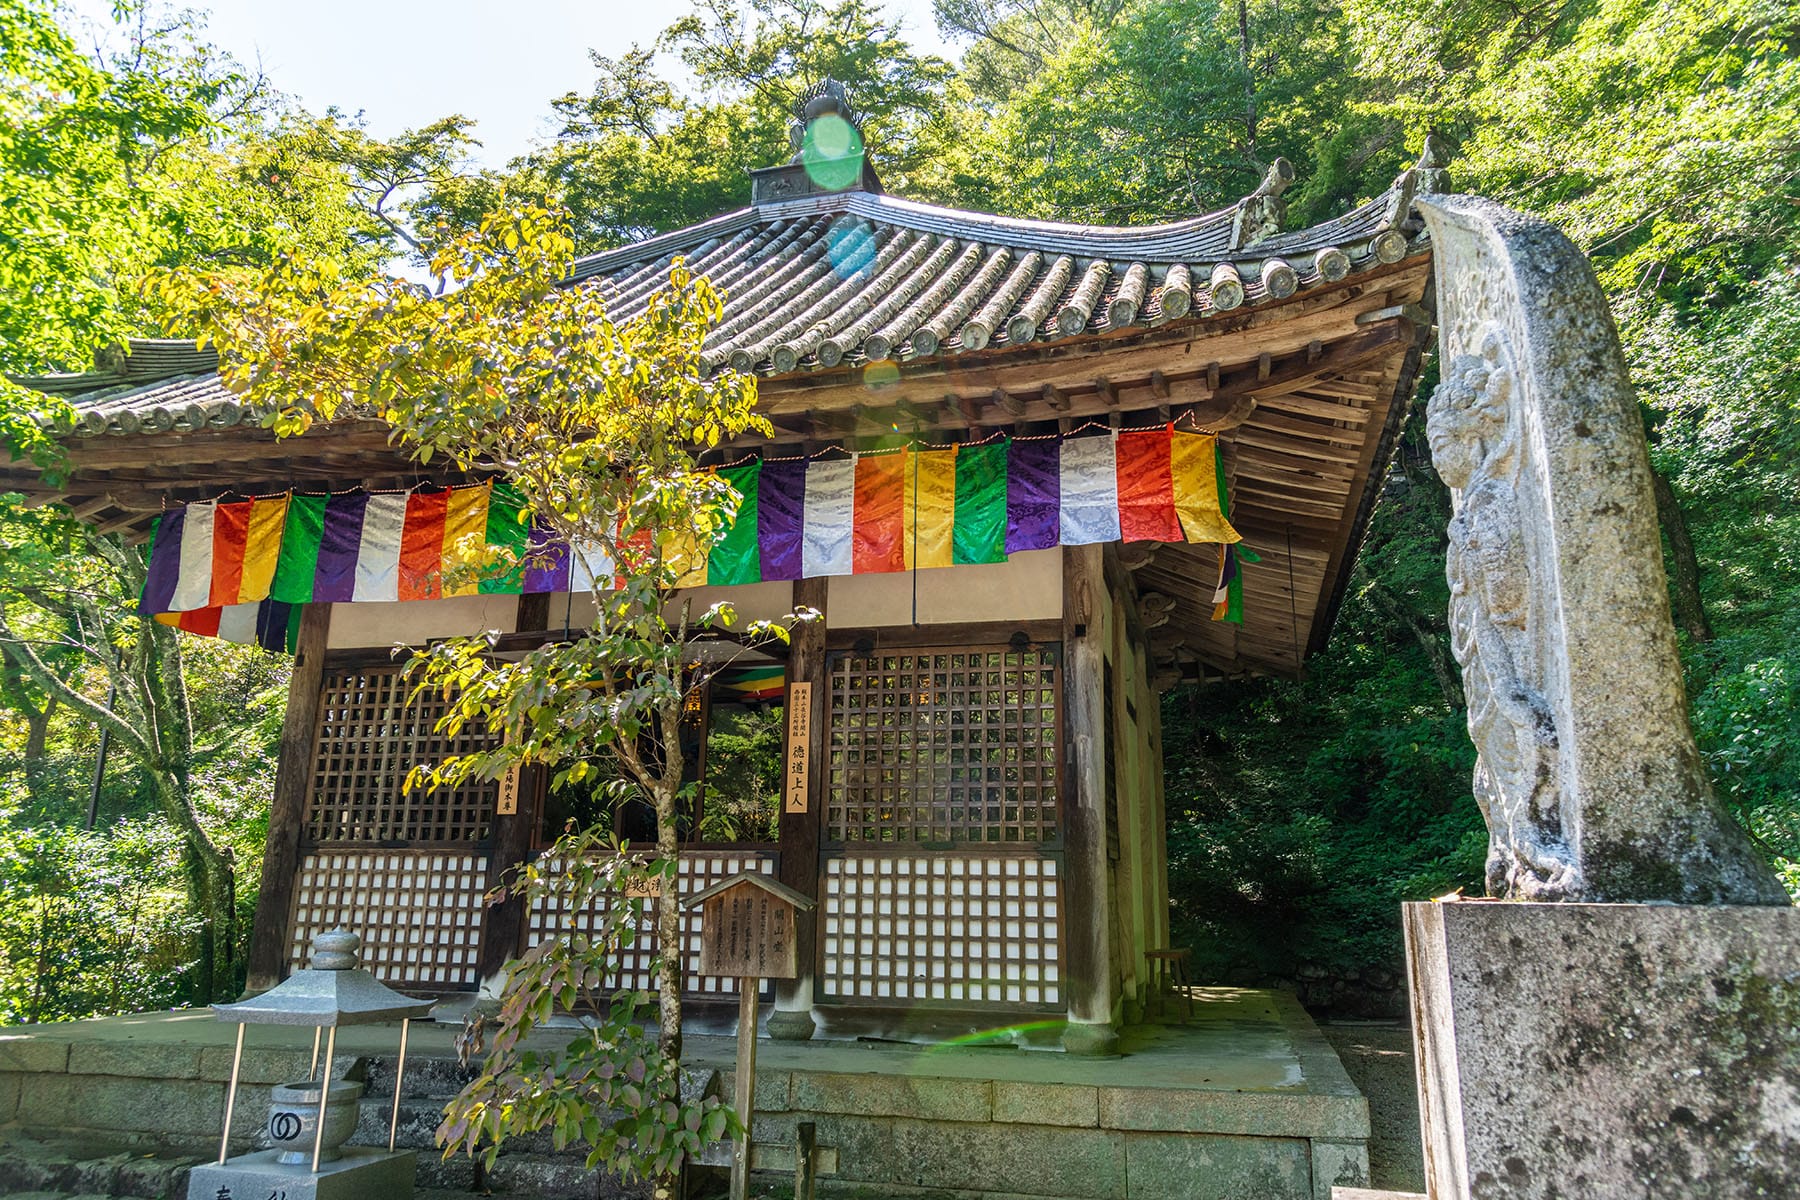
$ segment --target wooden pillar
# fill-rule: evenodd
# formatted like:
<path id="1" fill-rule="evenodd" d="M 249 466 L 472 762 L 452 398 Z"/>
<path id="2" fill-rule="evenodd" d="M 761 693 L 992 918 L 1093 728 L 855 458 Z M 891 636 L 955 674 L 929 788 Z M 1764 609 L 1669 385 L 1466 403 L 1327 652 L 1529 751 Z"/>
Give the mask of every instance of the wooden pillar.
<path id="1" fill-rule="evenodd" d="M 1152 905 L 1151 944 L 1157 947 L 1172 947 L 1171 915 L 1168 870 L 1166 796 L 1166 767 L 1162 718 L 1162 695 L 1153 682 L 1149 688 L 1145 716 L 1148 723 L 1150 756 L 1149 784 Z M 1155 661 L 1146 647 L 1146 679 L 1154 680 Z"/>
<path id="2" fill-rule="evenodd" d="M 539 767 L 523 767 L 520 774 L 516 812 L 493 815 L 488 856 L 487 889 L 491 892 L 505 884 L 508 872 L 530 854 L 538 806 L 536 802 L 544 782 Z M 508 894 L 497 903 L 484 907 L 477 962 L 479 985 L 483 999 L 497 999 L 506 962 L 522 952 L 527 914 L 525 898 Z M 520 633 L 541 631 L 548 628 L 551 597 L 547 594 L 526 594 L 519 596 L 515 629 Z"/>
<path id="3" fill-rule="evenodd" d="M 1063 926 L 1064 976 L 1068 1002 L 1068 1022 L 1062 1040 L 1066 1051 L 1085 1054 L 1111 1054 L 1117 1051 L 1117 1034 L 1112 1024 L 1114 1000 L 1108 942 L 1110 924 L 1104 807 L 1106 800 L 1103 741 L 1105 734 L 1104 693 L 1105 604 L 1109 603 L 1103 567 L 1103 546 L 1063 547 L 1064 579 L 1063 625 L 1065 732 Z"/>
<path id="4" fill-rule="evenodd" d="M 287 975 L 293 901 L 314 765 L 315 744 L 331 605 L 311 602 L 303 609 L 278 753 L 261 882 L 248 953 L 246 994 L 257 994 L 276 985 Z"/>
<path id="5" fill-rule="evenodd" d="M 813 731 L 807 813 L 789 813 L 784 804 L 779 823 L 780 862 L 778 880 L 816 902 L 819 896 L 819 846 L 828 771 L 826 713 L 826 607 L 828 579 L 797 580 L 793 590 L 793 607 L 811 607 L 822 613 L 821 619 L 796 628 L 792 637 L 787 672 L 788 683 L 811 683 L 811 716 L 807 726 Z M 770 1037 L 779 1040 L 804 1040 L 813 1037 L 816 1027 L 813 1015 L 818 917 L 816 909 L 796 913 L 795 938 L 798 963 L 797 977 L 775 982 L 775 1008 L 766 1026 Z"/>

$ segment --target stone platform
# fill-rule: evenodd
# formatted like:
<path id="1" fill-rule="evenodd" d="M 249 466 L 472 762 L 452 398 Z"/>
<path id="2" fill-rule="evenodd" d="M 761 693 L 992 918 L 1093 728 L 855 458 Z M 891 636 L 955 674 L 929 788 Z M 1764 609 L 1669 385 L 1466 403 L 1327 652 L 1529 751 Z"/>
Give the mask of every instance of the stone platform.
<path id="1" fill-rule="evenodd" d="M 1262 991 L 1199 988 L 1192 1022 L 1129 1029 L 1121 1058 L 1088 1059 L 1025 1049 L 821 1041 L 759 1045 L 757 1144 L 791 1148 L 797 1122 L 814 1121 L 820 1146 L 836 1152 L 837 1172 L 821 1180 L 821 1195 L 840 1197 L 955 1197 L 961 1200 L 1137 1200 L 1206 1200 L 1253 1196 L 1260 1200 L 1328 1200 L 1333 1186 L 1367 1185 L 1368 1106 L 1326 1041 L 1291 995 Z M 235 1030 L 203 1012 L 179 1011 L 0 1031 L 0 1134 L 50 1131 L 93 1139 L 147 1140 L 196 1155 L 216 1155 Z M 511 1141 L 492 1172 L 480 1172 L 469 1159 L 420 1155 L 420 1187 L 572 1198 L 635 1194 L 582 1169 L 579 1155 L 552 1155 L 547 1138 Z M 466 1075 L 450 1048 L 454 1027 L 422 1025 L 412 1034 L 399 1144 L 428 1150 L 441 1105 Z M 266 1113 L 266 1085 L 306 1076 L 312 1046 L 308 1031 L 252 1026 L 246 1043 L 243 1090 L 234 1122 L 234 1153 L 252 1147 Z M 364 1058 L 369 1086 L 355 1143 L 385 1145 L 397 1028 L 349 1027 L 339 1033 L 339 1073 Z M 701 1036 L 687 1041 L 690 1063 L 730 1075 L 734 1040 Z M 778 1175 L 759 1180 L 759 1195 L 780 1195 Z"/>

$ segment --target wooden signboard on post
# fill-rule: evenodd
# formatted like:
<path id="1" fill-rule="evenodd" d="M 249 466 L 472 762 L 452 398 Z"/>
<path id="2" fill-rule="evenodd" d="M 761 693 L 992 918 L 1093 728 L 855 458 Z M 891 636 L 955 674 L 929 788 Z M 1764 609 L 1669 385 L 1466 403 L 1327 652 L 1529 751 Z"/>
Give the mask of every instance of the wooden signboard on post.
<path id="1" fill-rule="evenodd" d="M 799 971 L 794 936 L 796 912 L 813 909 L 815 901 L 759 872 L 740 872 L 682 901 L 685 908 L 702 908 L 700 974 L 737 977 L 740 991 L 737 1063 L 734 1084 L 734 1105 L 746 1133 L 734 1150 L 731 1169 L 731 1200 L 746 1200 L 753 1108 L 758 1002 L 762 979 L 794 979 Z"/>

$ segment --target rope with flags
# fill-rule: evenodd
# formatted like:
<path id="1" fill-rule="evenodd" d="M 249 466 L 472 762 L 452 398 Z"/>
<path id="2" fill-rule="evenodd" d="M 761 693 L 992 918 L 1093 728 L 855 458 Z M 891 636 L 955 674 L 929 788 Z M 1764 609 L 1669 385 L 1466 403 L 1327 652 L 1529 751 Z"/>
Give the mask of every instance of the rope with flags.
<path id="1" fill-rule="evenodd" d="M 743 497 L 735 522 L 706 554 L 684 550 L 684 530 L 668 535 L 664 550 L 686 565 L 677 586 L 717 586 L 1000 562 L 1021 551 L 1116 541 L 1215 543 L 1222 547 L 1214 619 L 1241 621 L 1241 561 L 1256 561 L 1230 524 L 1222 459 L 1214 436 L 1164 427 L 1104 431 L 1096 436 L 1007 437 L 940 446 L 917 444 L 789 458 L 754 457 L 713 469 Z M 190 503 L 158 518 L 140 612 L 185 630 L 273 647 L 291 643 L 302 604 L 420 600 L 462 595 L 562 592 L 609 584 L 620 569 L 597 546 L 570 546 L 525 519 L 521 496 L 502 480 L 478 484 L 391 492 L 302 493 Z M 515 564 L 497 577 L 465 582 L 451 569 L 475 551 Z"/>

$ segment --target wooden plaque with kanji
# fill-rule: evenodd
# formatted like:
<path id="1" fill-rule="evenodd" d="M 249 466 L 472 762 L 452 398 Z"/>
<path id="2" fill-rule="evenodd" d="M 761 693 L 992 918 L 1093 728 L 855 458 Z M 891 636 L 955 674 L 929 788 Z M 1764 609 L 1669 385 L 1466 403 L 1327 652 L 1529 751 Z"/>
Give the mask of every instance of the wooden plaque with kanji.
<path id="1" fill-rule="evenodd" d="M 700 973 L 704 975 L 790 980 L 799 974 L 794 936 L 796 912 L 814 906 L 808 898 L 759 873 L 742 873 L 715 885 L 693 899 L 702 907 Z"/>

